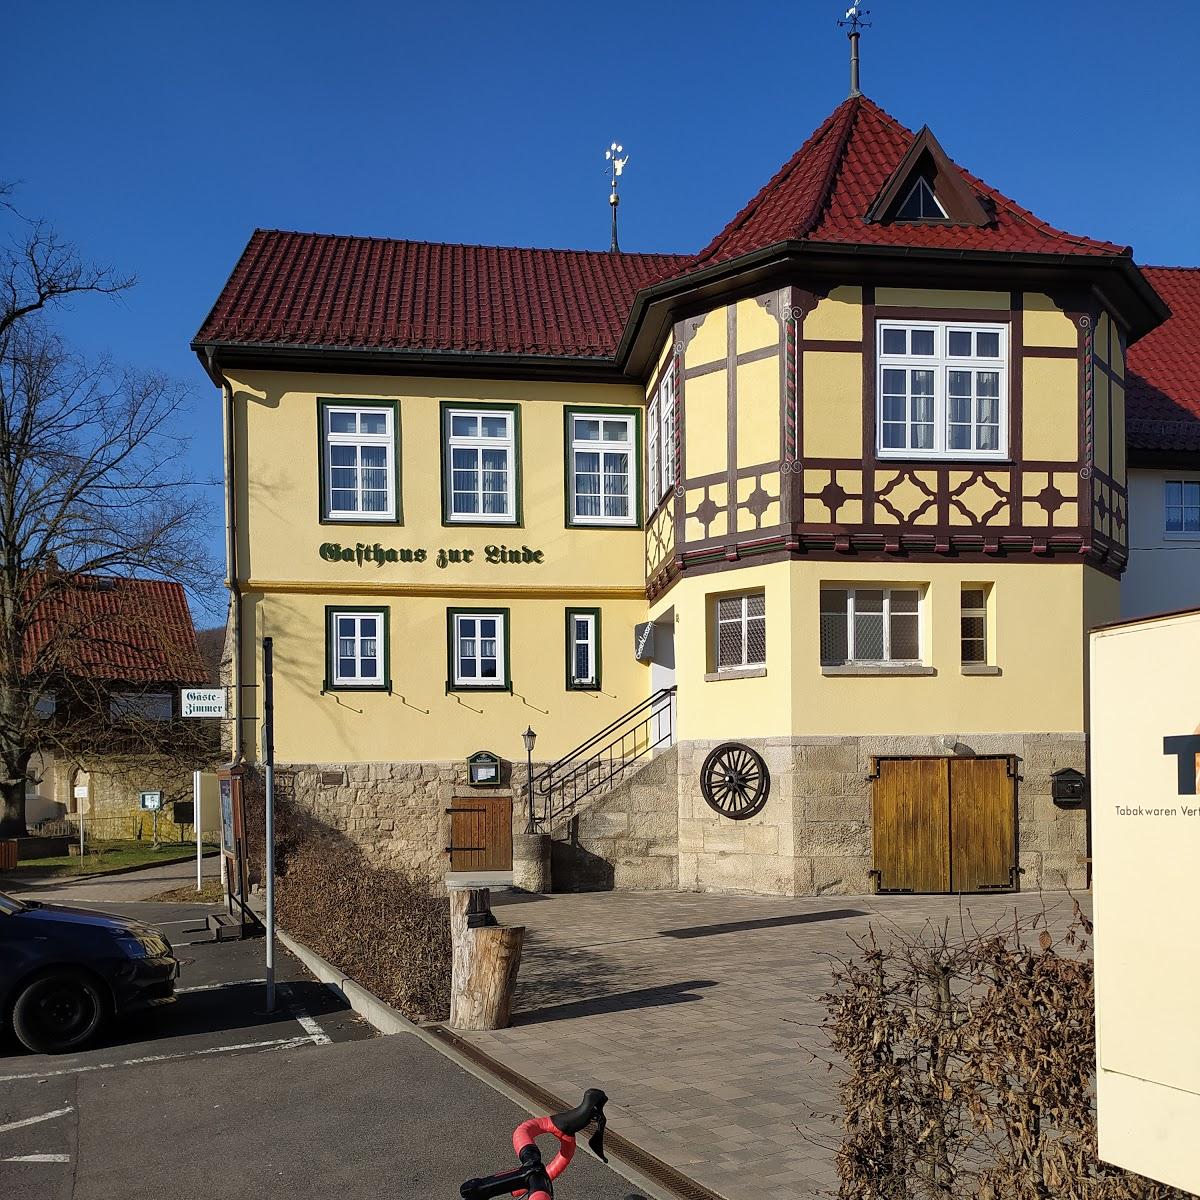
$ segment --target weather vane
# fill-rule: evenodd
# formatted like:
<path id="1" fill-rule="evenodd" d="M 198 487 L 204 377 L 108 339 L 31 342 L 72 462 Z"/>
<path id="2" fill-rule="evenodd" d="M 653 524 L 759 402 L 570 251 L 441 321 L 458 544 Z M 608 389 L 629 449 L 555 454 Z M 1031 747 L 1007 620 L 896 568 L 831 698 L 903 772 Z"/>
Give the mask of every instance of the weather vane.
<path id="1" fill-rule="evenodd" d="M 629 156 L 620 157 L 624 150 L 623 146 L 614 141 L 605 152 L 605 158 L 609 162 L 611 171 L 611 190 L 609 200 L 612 215 L 611 238 L 611 252 L 619 252 L 617 225 L 617 213 L 619 202 L 618 185 Z"/>
<path id="2" fill-rule="evenodd" d="M 864 19 L 870 15 L 870 10 L 862 9 L 860 2 L 856 0 L 837 23 L 840 28 L 849 28 L 848 36 L 851 47 L 851 77 L 850 97 L 861 96 L 859 65 L 859 40 L 862 29 L 870 27 L 871 23 Z"/>

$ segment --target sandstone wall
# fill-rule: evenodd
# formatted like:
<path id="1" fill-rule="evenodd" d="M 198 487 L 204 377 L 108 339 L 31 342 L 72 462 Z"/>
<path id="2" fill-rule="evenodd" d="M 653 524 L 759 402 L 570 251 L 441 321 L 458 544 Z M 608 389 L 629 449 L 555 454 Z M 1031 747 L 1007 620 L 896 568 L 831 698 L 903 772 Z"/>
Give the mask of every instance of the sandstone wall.
<path id="1" fill-rule="evenodd" d="M 635 767 L 627 778 L 607 793 L 582 801 L 577 812 L 555 823 L 551 830 L 551 878 L 553 891 L 636 890 L 674 890 L 680 885 L 677 868 L 679 857 L 678 784 L 680 776 L 677 748 L 672 747 Z"/>
<path id="2" fill-rule="evenodd" d="M 1018 856 L 1021 890 L 1086 888 L 1086 812 L 1060 809 L 1051 800 L 1051 773 L 1065 767 L 1085 770 L 1086 738 L 1081 734 L 1033 734 L 989 735 L 949 734 L 944 737 L 779 738 L 746 741 L 763 755 L 771 775 L 771 794 L 763 811 L 746 821 L 732 821 L 717 814 L 706 804 L 700 790 L 701 767 L 716 742 L 692 742 L 679 746 L 679 887 L 686 890 L 739 891 L 767 894 L 865 894 L 871 891 L 872 844 L 871 771 L 875 756 L 949 756 L 948 741 L 958 754 L 994 755 L 1013 754 L 1020 760 L 1018 789 Z"/>

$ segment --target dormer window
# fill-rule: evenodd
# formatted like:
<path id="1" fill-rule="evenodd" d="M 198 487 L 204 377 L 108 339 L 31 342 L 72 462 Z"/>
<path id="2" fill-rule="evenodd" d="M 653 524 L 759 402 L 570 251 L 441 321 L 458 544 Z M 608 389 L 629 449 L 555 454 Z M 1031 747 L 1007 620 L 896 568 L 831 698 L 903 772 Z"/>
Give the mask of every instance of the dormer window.
<path id="1" fill-rule="evenodd" d="M 938 200 L 928 180 L 923 177 L 918 177 L 905 198 L 896 210 L 895 219 L 904 221 L 929 220 L 948 220 L 948 215 Z"/>

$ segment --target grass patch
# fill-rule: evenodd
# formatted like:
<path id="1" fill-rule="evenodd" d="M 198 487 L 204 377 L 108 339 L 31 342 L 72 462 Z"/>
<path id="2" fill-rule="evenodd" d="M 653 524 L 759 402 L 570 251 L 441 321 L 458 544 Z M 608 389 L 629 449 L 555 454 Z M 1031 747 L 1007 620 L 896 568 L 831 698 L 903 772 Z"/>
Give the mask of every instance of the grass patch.
<path id="1" fill-rule="evenodd" d="M 150 842 L 136 841 L 89 842 L 85 856 L 56 856 L 23 860 L 5 874 L 11 878 L 19 878 L 23 875 L 47 875 L 57 877 L 74 877 L 91 875 L 123 868 L 161 865 L 195 859 L 195 847 L 176 843 L 165 843 L 156 848 Z"/>

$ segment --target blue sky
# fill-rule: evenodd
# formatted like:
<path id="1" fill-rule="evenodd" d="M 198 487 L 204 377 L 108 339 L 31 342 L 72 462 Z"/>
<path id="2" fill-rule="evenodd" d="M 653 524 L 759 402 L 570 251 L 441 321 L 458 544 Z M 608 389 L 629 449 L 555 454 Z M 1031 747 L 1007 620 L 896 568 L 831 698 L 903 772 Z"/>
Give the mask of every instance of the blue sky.
<path id="1" fill-rule="evenodd" d="M 519 5 L 293 0 L 213 0 L 203 5 L 141 0 L 16 0 L 6 9 L 0 178 L 18 181 L 21 209 L 49 219 L 90 256 L 138 276 L 138 288 L 118 302 L 86 301 L 64 317 L 64 328 L 81 348 L 168 372 L 192 384 L 192 406 L 180 423 L 194 431 L 195 474 L 215 478 L 221 471 L 218 399 L 187 345 L 255 226 L 484 243 L 606 248 L 609 219 L 603 149 L 615 137 L 630 151 L 621 207 L 623 249 L 687 251 L 705 243 L 847 94 L 847 42 L 834 23 L 846 5 L 805 0 L 790 4 L 654 3 L 567 6 L 535 0 Z M 1192 4 L 1163 11 L 1113 0 L 1052 6 L 1017 0 L 991 5 L 876 0 L 863 42 L 863 90 L 911 128 L 928 123 L 951 156 L 1044 218 L 1071 231 L 1131 244 L 1143 263 L 1200 264 L 1198 135 L 1200 10 Z M 212 487 L 212 543 L 221 546 L 220 488 Z"/>

